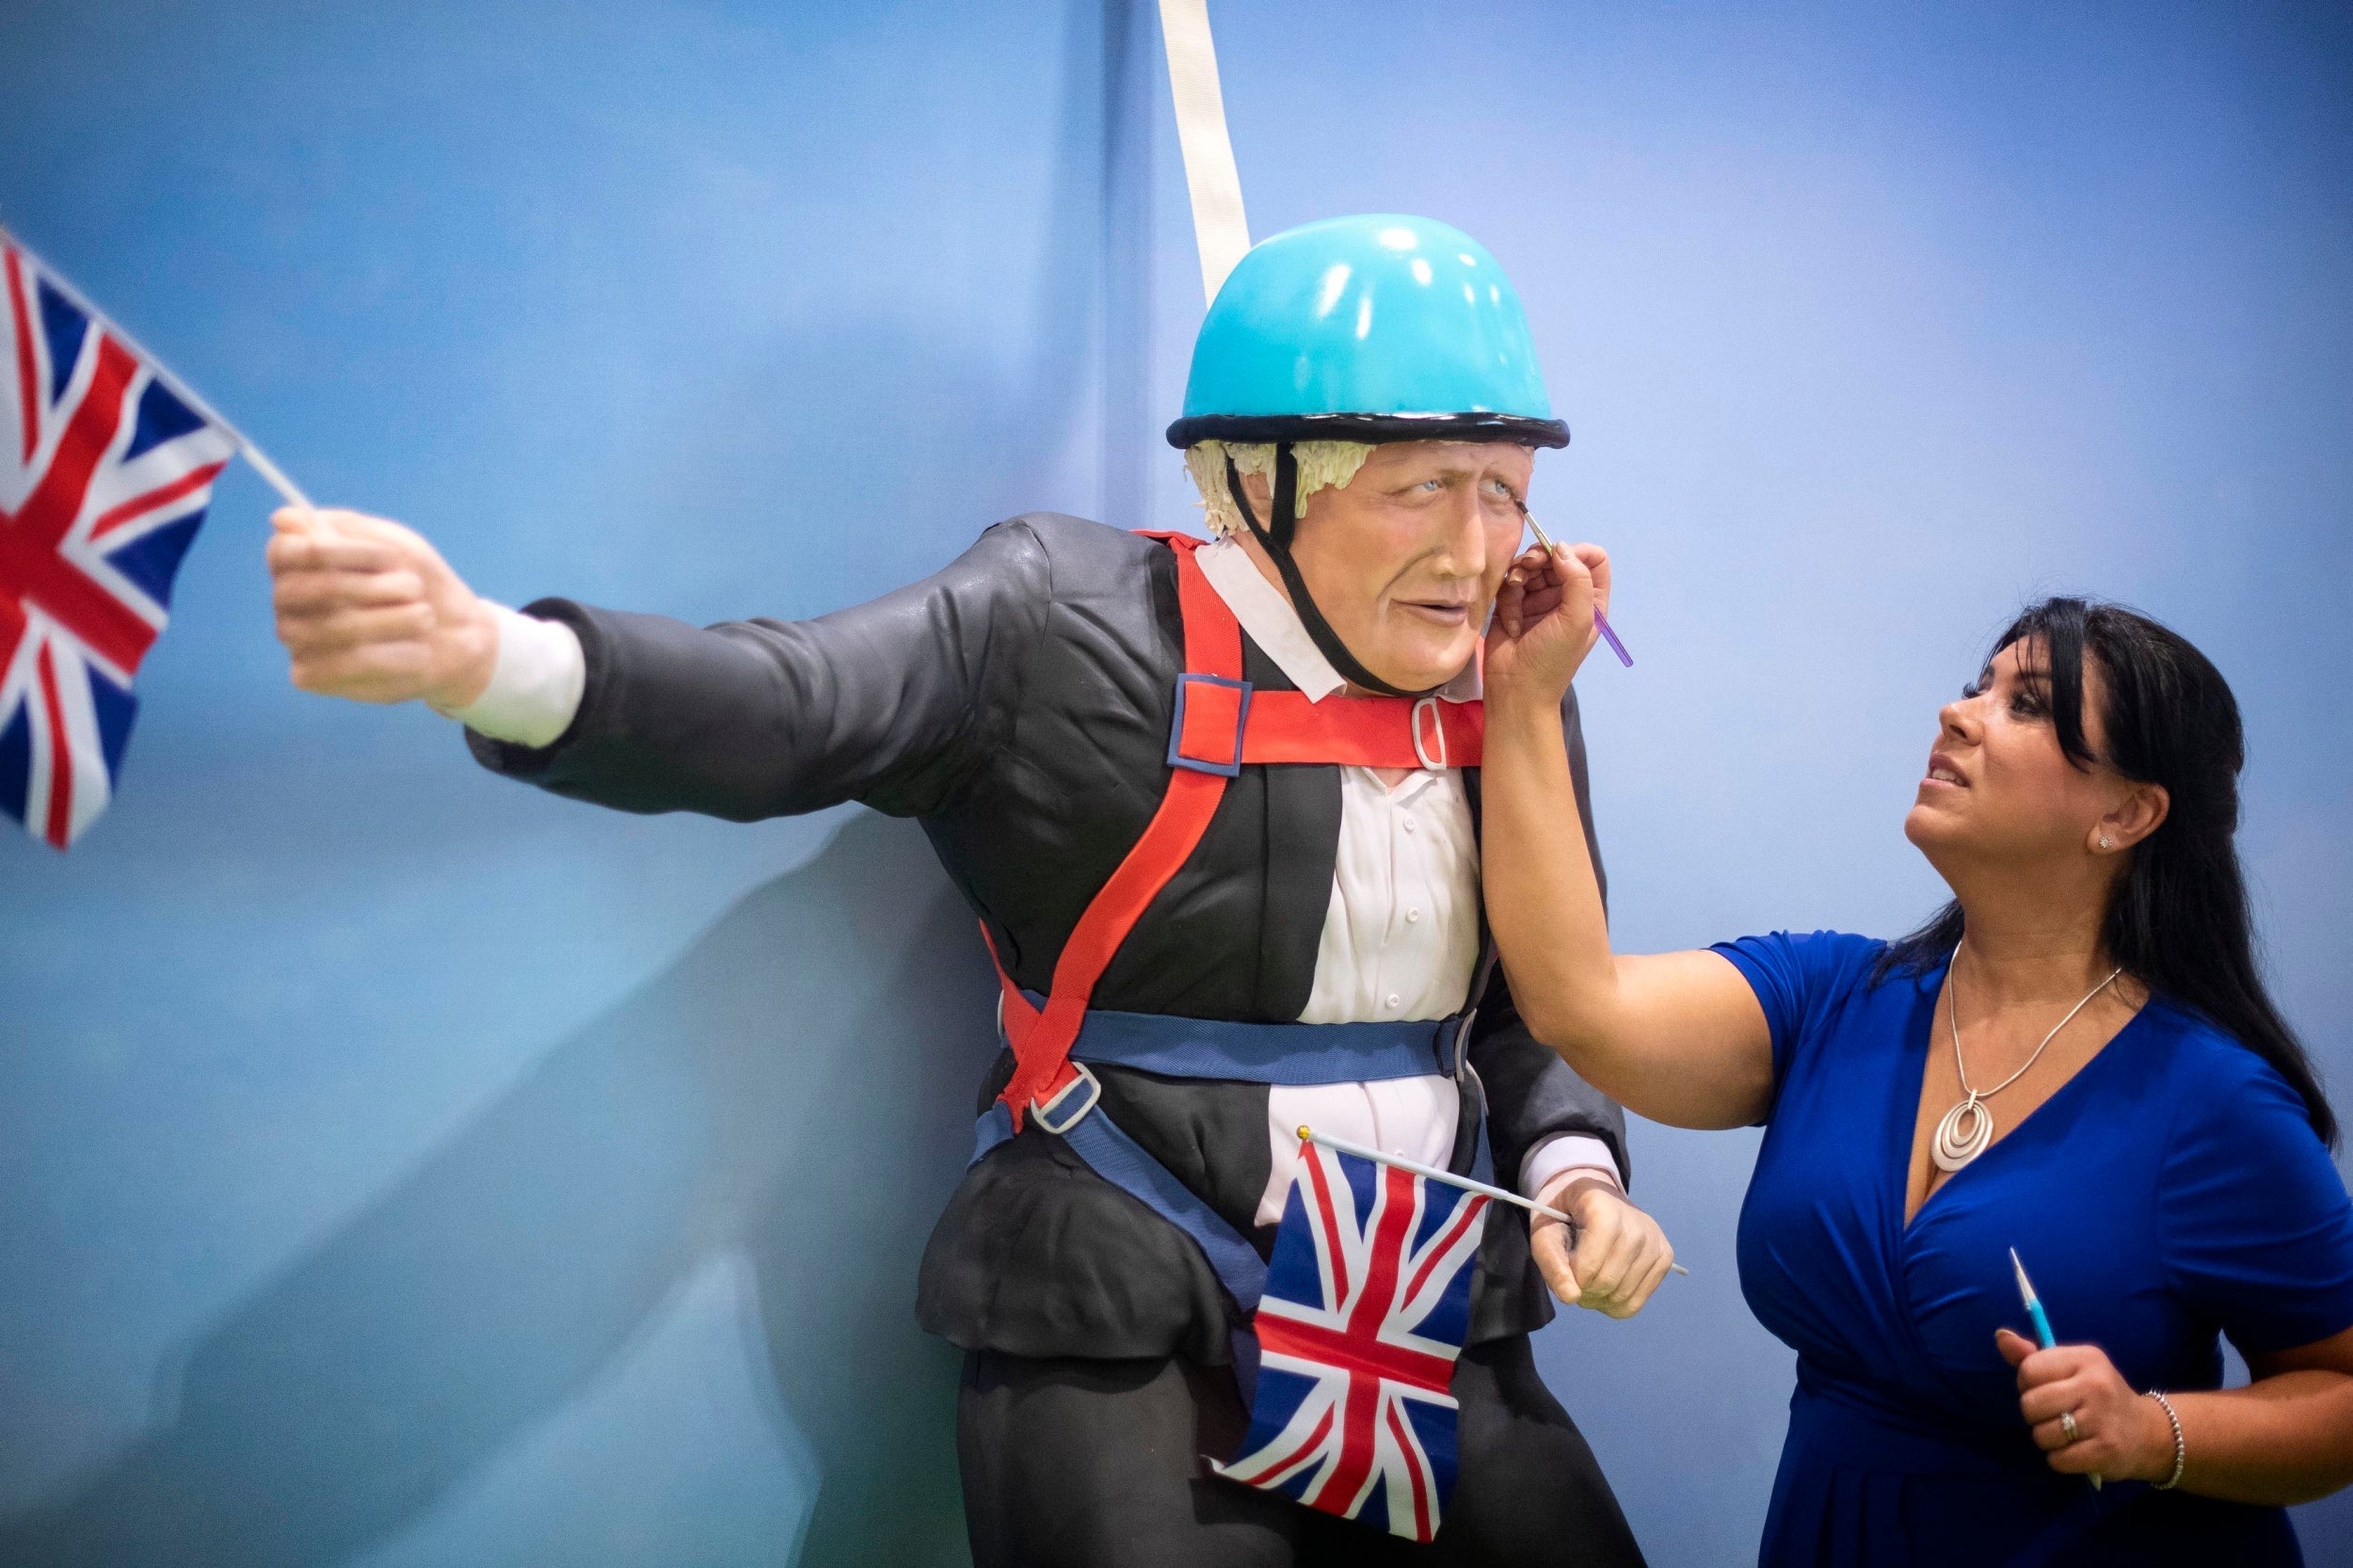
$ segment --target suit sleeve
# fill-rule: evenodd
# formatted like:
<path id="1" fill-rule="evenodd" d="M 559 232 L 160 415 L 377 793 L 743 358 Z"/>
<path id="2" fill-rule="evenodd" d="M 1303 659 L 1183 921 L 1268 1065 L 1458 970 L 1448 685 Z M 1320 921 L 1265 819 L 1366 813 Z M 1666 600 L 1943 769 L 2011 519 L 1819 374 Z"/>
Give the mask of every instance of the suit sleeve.
<path id="1" fill-rule="evenodd" d="M 741 822 L 807 812 L 853 799 L 902 817 L 929 814 L 952 800 L 1010 731 L 1025 660 L 1039 643 L 1053 592 L 1048 559 L 1033 530 L 1020 520 L 996 525 L 943 571 L 868 603 L 808 621 L 750 620 L 700 629 L 664 617 L 597 609 L 559 599 L 537 601 L 526 613 L 568 623 L 580 637 L 587 669 L 580 709 L 569 728 L 547 747 L 526 747 L 469 733 L 469 744 L 486 767 L 565 795 L 632 812 L 693 811 Z"/>
<path id="2" fill-rule="evenodd" d="M 1490 963 L 1473 1030 L 1468 1057 L 1484 1091 L 1495 1169 L 1510 1181 L 1529 1150 L 1555 1134 L 1583 1134 L 1600 1139 L 1612 1152 L 1622 1181 L 1632 1188 L 1623 1108 L 1590 1085 L 1552 1050 L 1535 1041 L 1520 1018 L 1499 964 Z M 1591 808 L 1586 752 L 1574 688 L 1563 701 L 1564 727 L 1575 792 L 1597 878 L 1602 877 L 1602 862 Z"/>

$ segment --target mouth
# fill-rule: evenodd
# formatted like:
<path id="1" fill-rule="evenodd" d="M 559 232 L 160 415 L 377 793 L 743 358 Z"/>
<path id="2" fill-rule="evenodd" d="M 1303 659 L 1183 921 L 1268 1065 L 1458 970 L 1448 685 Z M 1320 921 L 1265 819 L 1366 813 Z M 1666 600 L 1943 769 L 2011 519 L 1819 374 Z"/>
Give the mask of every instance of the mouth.
<path id="1" fill-rule="evenodd" d="M 1470 605 L 1465 601 L 1439 600 L 1396 600 L 1397 608 L 1431 624 L 1448 628 L 1461 627 L 1468 622 Z"/>
<path id="2" fill-rule="evenodd" d="M 1940 751 L 1931 753 L 1929 769 L 1922 782 L 1923 790 L 1931 786 L 1941 788 L 1966 789 L 1970 787 L 1966 779 L 1945 753 Z"/>

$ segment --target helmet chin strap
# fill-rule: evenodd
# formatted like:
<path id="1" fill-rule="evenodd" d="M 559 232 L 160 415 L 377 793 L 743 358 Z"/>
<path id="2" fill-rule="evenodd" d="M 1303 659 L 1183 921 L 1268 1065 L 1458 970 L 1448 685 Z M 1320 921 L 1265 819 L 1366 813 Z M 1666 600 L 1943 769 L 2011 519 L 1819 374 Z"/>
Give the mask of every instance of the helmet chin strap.
<path id="1" fill-rule="evenodd" d="M 1421 698 L 1436 693 L 1438 686 L 1414 692 L 1394 686 L 1376 676 L 1353 656 L 1317 606 L 1296 564 L 1290 548 L 1297 521 L 1297 468 L 1291 442 L 1277 443 L 1273 493 L 1272 529 L 1261 528 L 1242 486 L 1241 476 L 1230 455 L 1225 461 L 1229 492 L 1246 525 L 1275 564 L 1294 607 L 1312 642 L 1343 679 L 1362 689 L 1391 696 Z"/>

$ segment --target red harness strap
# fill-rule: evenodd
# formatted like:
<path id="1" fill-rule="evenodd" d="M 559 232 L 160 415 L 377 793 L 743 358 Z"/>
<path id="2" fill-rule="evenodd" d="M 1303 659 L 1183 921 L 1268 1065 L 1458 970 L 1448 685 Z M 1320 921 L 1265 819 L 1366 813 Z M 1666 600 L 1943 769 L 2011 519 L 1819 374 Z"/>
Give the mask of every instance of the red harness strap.
<path id="1" fill-rule="evenodd" d="M 1483 741 L 1483 707 L 1481 703 L 1332 695 L 1317 702 L 1293 690 L 1252 693 L 1241 760 L 1244 764 L 1337 763 L 1384 768 L 1440 768 L 1480 765 Z"/>
<path id="2" fill-rule="evenodd" d="M 1181 534 L 1149 533 L 1176 552 L 1185 654 L 1169 753 L 1170 779 L 1160 807 L 1138 840 L 1087 906 L 1060 952 L 1045 1007 L 1033 1007 L 999 962 L 1003 1028 L 1016 1069 L 1000 1095 L 1017 1133 L 1031 1107 L 1048 1108 L 1080 1079 L 1068 1057 L 1097 982 L 1138 919 L 1195 849 L 1221 802 L 1227 781 L 1248 764 L 1313 763 L 1400 768 L 1479 765 L 1484 714 L 1480 703 L 1335 695 L 1312 703 L 1301 692 L 1257 692 L 1241 679 L 1241 625 L 1193 556 L 1204 540 Z"/>

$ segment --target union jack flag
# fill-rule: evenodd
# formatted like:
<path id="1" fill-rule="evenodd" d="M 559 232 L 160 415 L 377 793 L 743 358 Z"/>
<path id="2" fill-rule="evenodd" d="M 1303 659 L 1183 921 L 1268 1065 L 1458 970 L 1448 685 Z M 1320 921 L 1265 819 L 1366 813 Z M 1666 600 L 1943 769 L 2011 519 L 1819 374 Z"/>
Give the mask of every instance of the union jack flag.
<path id="1" fill-rule="evenodd" d="M 1250 1425 L 1239 1458 L 1215 1467 L 1225 1476 L 1422 1543 L 1434 1537 L 1455 1477 L 1457 1402 L 1448 1391 L 1467 1322 L 1470 1279 L 1489 1199 L 1308 1142 L 1287 1205 L 1255 1325 L 1261 1355 Z"/>
<path id="2" fill-rule="evenodd" d="M 166 623 L 173 577 L 205 513 L 212 483 L 236 449 L 235 438 L 194 410 L 19 246 L 0 240 L 7 300 L 0 317 L 0 808 L 60 850 L 83 833 L 110 799 L 136 709 L 131 680 Z"/>

